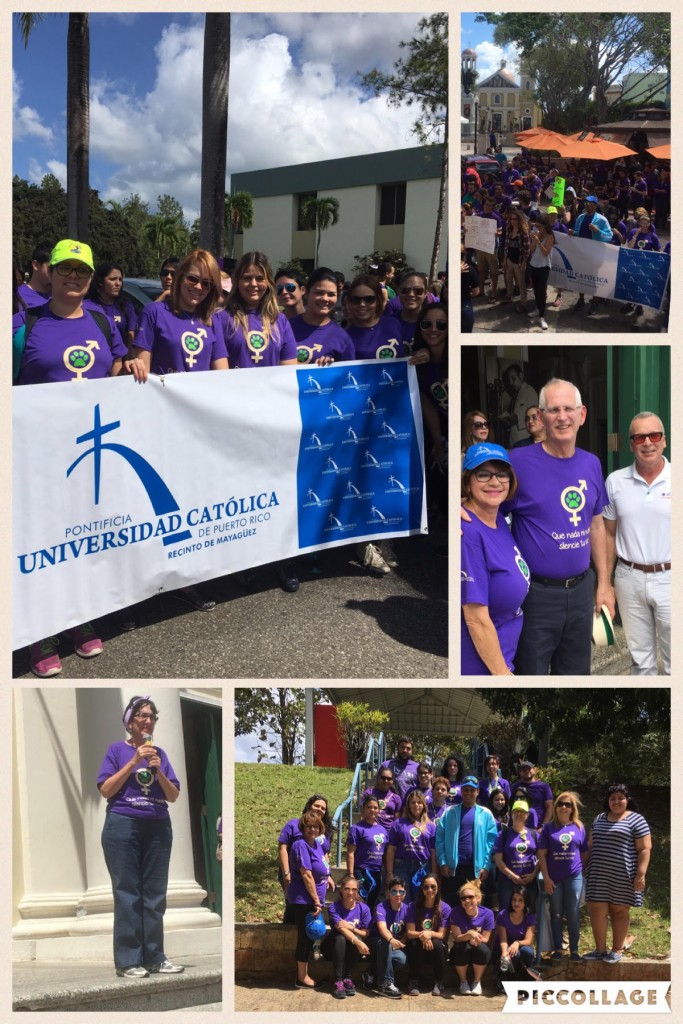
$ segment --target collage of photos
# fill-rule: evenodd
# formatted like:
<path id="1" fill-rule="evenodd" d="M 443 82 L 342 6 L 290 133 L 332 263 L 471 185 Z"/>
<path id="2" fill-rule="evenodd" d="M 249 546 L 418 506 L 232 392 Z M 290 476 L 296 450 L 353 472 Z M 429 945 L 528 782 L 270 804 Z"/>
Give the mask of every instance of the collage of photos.
<path id="1" fill-rule="evenodd" d="M 683 727 L 674 691 L 678 662 L 672 639 L 672 385 L 683 366 L 666 338 L 679 313 L 671 275 L 672 12 L 463 11 L 463 7 L 300 12 L 277 0 L 266 10 L 6 14 L 12 45 L 12 386 L 7 391 L 11 515 L 5 761 L 11 779 L 3 893 L 11 915 L 0 1021 L 17 1012 L 122 1014 L 126 1020 L 163 1012 L 236 1021 L 411 1014 L 419 1024 L 437 1014 L 567 1014 L 591 1021 L 600 1013 L 675 1014 L 674 863 L 681 843 L 672 796 L 671 738 Z M 460 330 L 449 319 L 449 277 L 458 204 L 461 225 Z M 457 388 L 456 415 L 449 418 L 449 365 Z M 581 333 L 576 343 L 553 344 L 552 333 Z M 460 59 L 459 90 L 448 75 Z"/>

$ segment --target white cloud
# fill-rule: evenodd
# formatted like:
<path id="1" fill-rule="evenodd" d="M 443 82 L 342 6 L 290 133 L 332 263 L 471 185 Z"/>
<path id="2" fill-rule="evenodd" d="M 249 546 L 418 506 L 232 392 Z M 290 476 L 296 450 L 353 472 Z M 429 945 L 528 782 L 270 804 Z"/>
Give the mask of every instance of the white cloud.
<path id="1" fill-rule="evenodd" d="M 36 159 L 31 158 L 29 161 L 28 178 L 29 182 L 39 184 L 44 176 L 49 173 L 53 174 L 57 178 L 64 189 L 66 189 L 66 181 L 67 171 L 65 163 L 55 160 L 47 160 L 44 168 Z"/>
<path id="2" fill-rule="evenodd" d="M 416 115 L 416 108 L 390 108 L 385 97 L 368 97 L 356 82 L 356 71 L 384 63 L 389 67 L 399 55 L 397 40 L 414 34 L 417 17 L 340 16 L 277 15 L 266 20 L 281 30 L 255 34 L 264 18 L 235 18 L 240 31 L 233 30 L 230 78 L 228 153 L 228 173 L 410 147 L 419 143 L 410 130 Z M 172 23 L 166 27 L 155 50 L 157 70 L 154 86 L 142 99 L 100 79 L 91 82 L 91 155 L 119 166 L 100 190 L 103 199 L 119 199 L 136 191 L 153 206 L 159 193 L 169 192 L 182 203 L 188 221 L 198 216 L 201 157 L 201 126 L 203 19 L 188 27 Z"/>
<path id="3" fill-rule="evenodd" d="M 502 47 L 492 42 L 484 41 L 474 46 L 477 57 L 476 65 L 479 83 L 484 80 L 500 68 L 502 59 L 506 61 L 506 69 L 517 78 L 519 71 L 519 53 L 512 43 Z"/>
<path id="4" fill-rule="evenodd" d="M 53 139 L 52 129 L 43 124 L 39 113 L 33 108 L 26 106 L 20 106 L 19 101 L 21 93 L 21 85 L 13 68 L 12 75 L 12 98 L 13 120 L 13 133 L 15 140 L 29 136 L 37 137 L 47 143 L 51 143 Z"/>

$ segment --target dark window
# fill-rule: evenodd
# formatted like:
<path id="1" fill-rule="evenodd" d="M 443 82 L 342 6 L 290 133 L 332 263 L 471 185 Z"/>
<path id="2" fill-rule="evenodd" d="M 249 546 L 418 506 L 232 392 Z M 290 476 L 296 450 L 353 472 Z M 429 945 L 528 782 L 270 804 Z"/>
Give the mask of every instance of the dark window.
<path id="1" fill-rule="evenodd" d="M 297 197 L 297 231 L 308 230 L 310 229 L 304 224 L 303 217 L 303 207 L 306 201 L 310 198 L 317 198 L 317 192 L 310 192 L 312 193 L 299 194 Z"/>
<path id="2" fill-rule="evenodd" d="M 380 225 L 401 224 L 405 224 L 406 187 L 405 183 L 391 185 L 381 186 L 380 216 Z"/>

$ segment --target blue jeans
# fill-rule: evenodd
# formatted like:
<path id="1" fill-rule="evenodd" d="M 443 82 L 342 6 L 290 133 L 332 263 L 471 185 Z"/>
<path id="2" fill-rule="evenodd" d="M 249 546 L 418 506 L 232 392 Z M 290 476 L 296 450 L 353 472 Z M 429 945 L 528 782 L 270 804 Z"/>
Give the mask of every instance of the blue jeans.
<path id="1" fill-rule="evenodd" d="M 580 874 L 555 884 L 554 893 L 550 896 L 550 909 L 552 934 L 554 950 L 562 950 L 562 924 L 563 916 L 566 920 L 569 936 L 570 952 L 578 952 L 580 924 L 579 919 L 580 900 L 582 889 L 582 875 Z"/>
<path id="2" fill-rule="evenodd" d="M 394 982 L 394 970 L 396 966 L 400 967 L 405 965 L 407 959 L 405 950 L 399 949 L 393 949 L 388 941 L 380 937 L 376 941 L 375 951 L 376 955 L 376 966 L 377 980 L 379 984 L 386 982 Z"/>
<path id="3" fill-rule="evenodd" d="M 114 929 L 113 933 L 114 961 L 117 969 L 126 969 L 133 966 L 153 966 L 165 960 L 163 934 L 163 916 L 165 912 L 169 865 L 172 842 L 172 829 L 170 819 L 151 820 L 110 813 L 106 817 L 102 835 L 102 844 L 107 868 L 111 877 L 114 902 Z"/>

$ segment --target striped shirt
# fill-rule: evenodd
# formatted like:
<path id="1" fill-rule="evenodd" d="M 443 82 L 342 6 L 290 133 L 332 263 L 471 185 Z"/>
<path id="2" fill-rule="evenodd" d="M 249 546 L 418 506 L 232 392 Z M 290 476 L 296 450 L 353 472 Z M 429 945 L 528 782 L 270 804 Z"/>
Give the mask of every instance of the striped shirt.
<path id="1" fill-rule="evenodd" d="M 636 906 L 642 906 L 643 892 L 634 892 L 633 883 L 636 872 L 638 854 L 635 841 L 650 834 L 650 827 L 638 812 L 630 812 L 619 821 L 609 821 L 606 812 L 595 817 L 592 827 L 590 860 L 588 865 L 586 899 L 590 901 Z"/>

